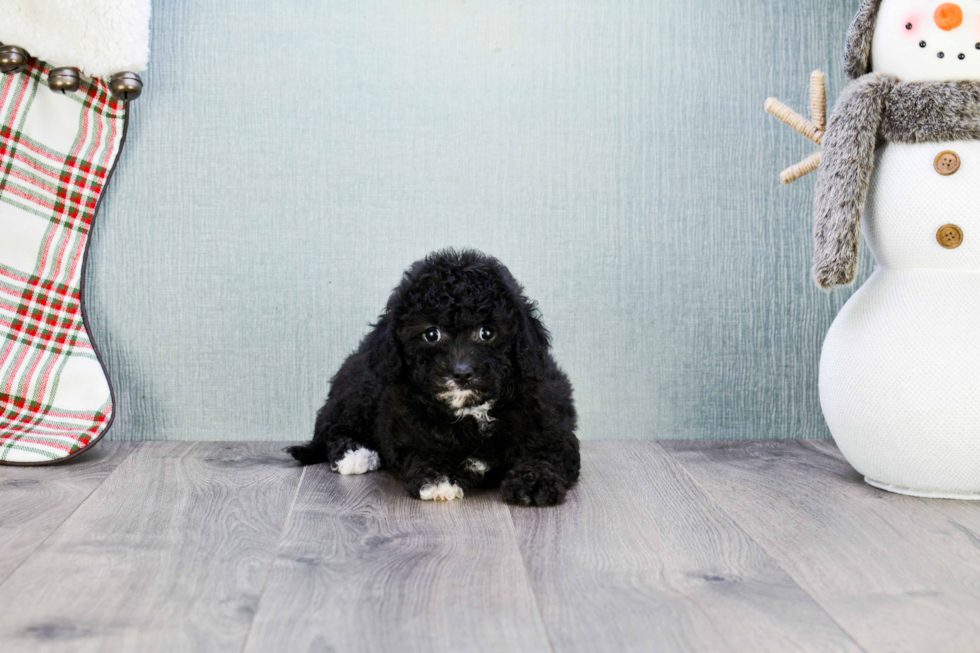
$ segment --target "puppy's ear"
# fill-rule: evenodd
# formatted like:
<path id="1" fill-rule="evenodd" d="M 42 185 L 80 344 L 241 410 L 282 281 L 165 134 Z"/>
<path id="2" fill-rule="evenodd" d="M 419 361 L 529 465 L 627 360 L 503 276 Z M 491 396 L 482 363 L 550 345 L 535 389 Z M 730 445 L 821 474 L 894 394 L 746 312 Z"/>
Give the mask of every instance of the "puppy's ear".
<path id="1" fill-rule="evenodd" d="M 536 304 L 525 296 L 523 289 L 506 267 L 495 259 L 489 259 L 507 290 L 512 303 L 517 309 L 516 321 L 515 356 L 520 373 L 526 378 L 540 378 L 545 374 L 551 335 L 541 321 Z"/>
<path id="2" fill-rule="evenodd" d="M 394 383 L 398 378 L 402 370 L 403 365 L 401 352 L 396 335 L 394 322 L 390 313 L 385 313 L 380 319 L 369 336 L 369 353 L 368 362 L 375 375 L 384 383 Z"/>
<path id="3" fill-rule="evenodd" d="M 544 375 L 546 368 L 547 353 L 550 346 L 550 334 L 541 321 L 535 304 L 522 295 L 518 297 L 520 311 L 516 347 L 516 356 L 518 365 L 522 374 L 526 378 L 537 379 Z"/>

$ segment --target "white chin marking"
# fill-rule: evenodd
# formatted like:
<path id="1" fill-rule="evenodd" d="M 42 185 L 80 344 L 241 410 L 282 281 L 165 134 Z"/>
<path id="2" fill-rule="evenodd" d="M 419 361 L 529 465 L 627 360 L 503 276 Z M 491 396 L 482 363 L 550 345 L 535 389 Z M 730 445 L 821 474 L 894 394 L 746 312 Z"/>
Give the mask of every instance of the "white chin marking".
<path id="1" fill-rule="evenodd" d="M 465 408 L 457 408 L 455 411 L 458 419 L 462 419 L 466 417 L 472 417 L 476 420 L 481 431 L 489 427 L 496 420 L 488 414 L 493 406 L 493 402 L 491 401 L 479 405 Z"/>
<path id="2" fill-rule="evenodd" d="M 447 390 L 437 395 L 437 398 L 448 403 L 452 407 L 458 410 L 462 409 L 466 404 L 475 394 L 472 390 L 460 389 L 454 383 L 450 383 Z"/>
<path id="3" fill-rule="evenodd" d="M 363 447 L 356 450 L 348 450 L 343 457 L 332 466 L 333 471 L 337 472 L 343 475 L 357 475 L 362 474 L 379 469 L 380 465 L 380 459 L 378 453 L 372 450 Z"/>
<path id="4" fill-rule="evenodd" d="M 483 476 L 491 467 L 483 461 L 473 458 L 468 458 L 465 462 L 464 466 L 467 471 L 476 475 Z"/>
<path id="5" fill-rule="evenodd" d="M 462 499 L 464 495 L 463 489 L 454 483 L 450 483 L 447 477 L 425 485 L 421 488 L 419 493 L 420 499 L 430 501 L 451 501 L 457 499 Z"/>

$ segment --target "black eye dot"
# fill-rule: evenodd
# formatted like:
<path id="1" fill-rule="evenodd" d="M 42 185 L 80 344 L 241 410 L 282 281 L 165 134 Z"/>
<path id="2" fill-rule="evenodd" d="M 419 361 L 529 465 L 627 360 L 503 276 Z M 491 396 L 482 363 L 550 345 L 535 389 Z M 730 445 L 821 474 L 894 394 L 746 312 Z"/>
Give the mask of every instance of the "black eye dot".
<path id="1" fill-rule="evenodd" d="M 907 23 L 905 27 L 906 27 L 907 30 L 911 30 L 913 28 L 913 24 L 911 23 Z"/>
<path id="2" fill-rule="evenodd" d="M 926 48 L 927 46 L 927 45 L 926 41 L 922 40 L 924 41 L 920 41 L 919 46 L 922 48 Z"/>
<path id="3" fill-rule="evenodd" d="M 964 53 L 962 53 L 958 55 L 958 59 L 963 60 L 965 60 L 966 56 Z"/>
<path id="4" fill-rule="evenodd" d="M 978 42 L 975 47 L 976 47 L 977 50 L 980 50 L 980 42 Z"/>
<path id="5" fill-rule="evenodd" d="M 945 56 L 944 52 L 940 52 L 936 55 L 941 59 L 945 57 Z"/>

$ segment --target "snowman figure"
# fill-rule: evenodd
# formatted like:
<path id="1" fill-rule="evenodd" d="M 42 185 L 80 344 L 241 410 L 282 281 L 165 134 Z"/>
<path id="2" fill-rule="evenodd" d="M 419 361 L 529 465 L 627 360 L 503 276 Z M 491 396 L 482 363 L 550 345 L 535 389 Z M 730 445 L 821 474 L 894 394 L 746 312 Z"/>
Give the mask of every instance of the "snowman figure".
<path id="1" fill-rule="evenodd" d="M 875 487 L 915 496 L 980 499 L 980 0 L 940 3 L 935 0 L 864 0 L 848 34 L 844 64 L 853 81 L 842 94 L 823 132 L 818 130 L 813 138 L 822 144 L 816 189 L 814 281 L 825 289 L 854 282 L 861 232 L 876 262 L 875 272 L 844 306 L 827 334 L 820 364 L 820 400 L 828 426 L 844 457 Z"/>

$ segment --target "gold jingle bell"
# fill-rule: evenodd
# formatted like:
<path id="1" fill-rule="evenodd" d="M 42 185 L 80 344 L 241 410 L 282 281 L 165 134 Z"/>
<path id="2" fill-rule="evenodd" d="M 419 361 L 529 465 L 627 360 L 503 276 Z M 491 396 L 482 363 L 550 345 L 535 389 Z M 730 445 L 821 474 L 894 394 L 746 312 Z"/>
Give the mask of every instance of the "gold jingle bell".
<path id="1" fill-rule="evenodd" d="M 7 73 L 14 73 L 23 69 L 27 64 L 31 57 L 26 50 L 17 46 L 8 45 L 4 45 L 0 47 L 0 72 Z"/>
<path id="2" fill-rule="evenodd" d="M 143 84 L 141 79 L 136 73 L 130 72 L 121 72 L 112 75 L 108 81 L 108 87 L 113 96 L 122 101 L 129 101 L 137 99 L 142 94 Z"/>
<path id="3" fill-rule="evenodd" d="M 78 69 L 70 67 L 55 68 L 51 70 L 48 76 L 48 82 L 49 88 L 53 91 L 63 93 L 71 93 L 78 90 L 81 82 L 81 77 Z"/>

